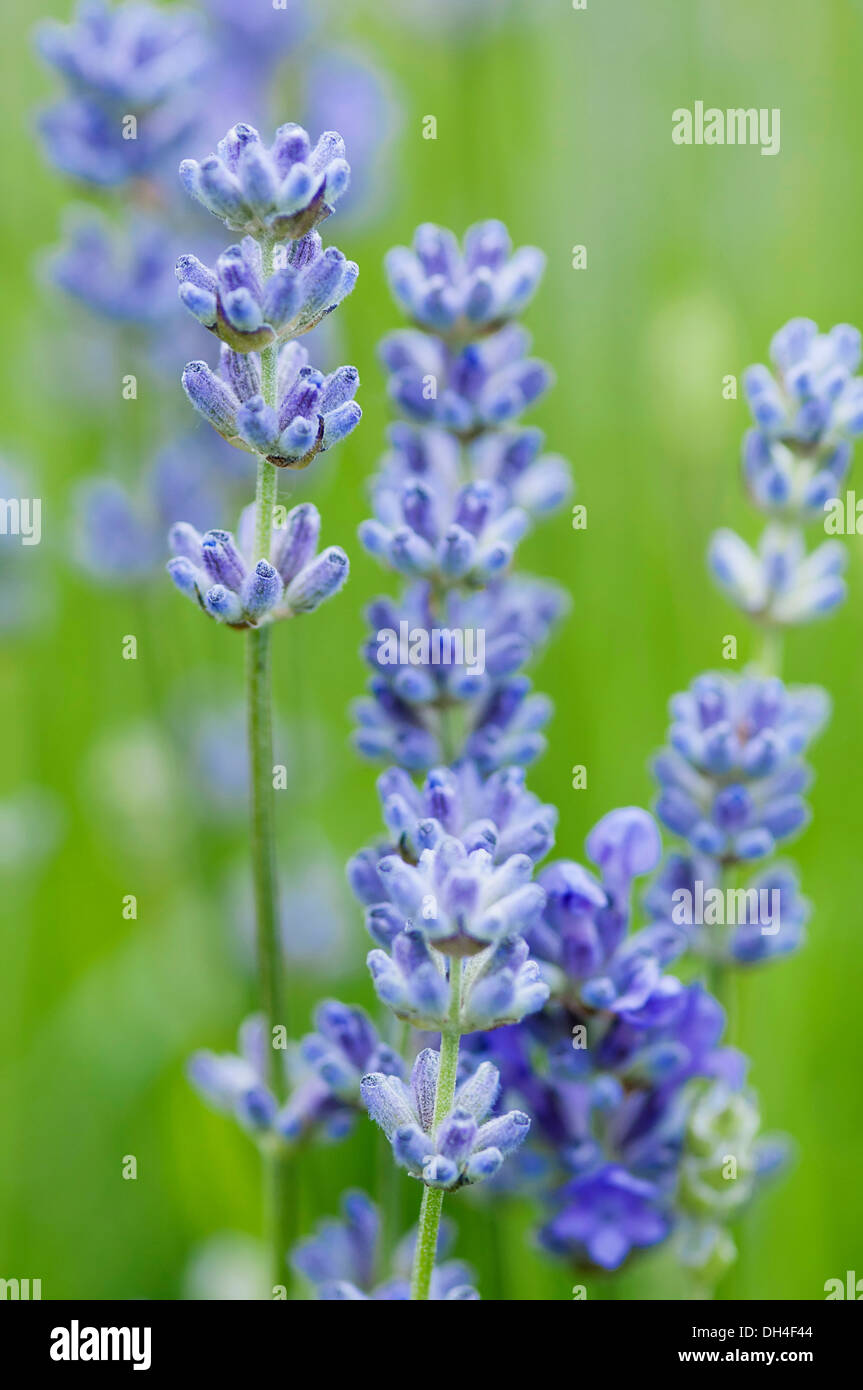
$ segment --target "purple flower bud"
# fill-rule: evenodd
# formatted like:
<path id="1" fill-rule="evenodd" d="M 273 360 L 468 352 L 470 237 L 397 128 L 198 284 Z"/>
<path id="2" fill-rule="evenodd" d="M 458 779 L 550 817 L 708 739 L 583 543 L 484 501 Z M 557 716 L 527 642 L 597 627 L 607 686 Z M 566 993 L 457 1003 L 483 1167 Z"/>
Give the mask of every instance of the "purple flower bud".
<path id="1" fill-rule="evenodd" d="M 219 621 L 231 624 L 236 624 L 240 622 L 242 617 L 242 605 L 237 594 L 219 584 L 209 589 L 204 597 L 204 603 L 208 612 Z"/>
<path id="2" fill-rule="evenodd" d="M 182 375 L 182 383 L 187 396 L 194 407 L 219 433 L 229 437 L 235 433 L 235 415 L 237 404 L 224 382 L 214 375 L 205 362 L 197 361 L 187 364 Z"/>
<path id="3" fill-rule="evenodd" d="M 245 579 L 246 571 L 245 565 L 229 532 L 220 530 L 210 530 L 202 537 L 201 554 L 204 567 L 215 582 L 234 590 L 239 589 Z"/>
<path id="4" fill-rule="evenodd" d="M 320 513 L 312 503 L 302 503 L 292 509 L 287 515 L 284 527 L 276 532 L 272 554 L 273 561 L 285 585 L 289 585 L 299 572 L 311 562 L 317 549 L 321 523 Z"/>
<path id="5" fill-rule="evenodd" d="M 266 455 L 275 447 L 279 437 L 278 419 L 275 410 L 266 404 L 261 396 L 254 396 L 237 411 L 236 420 L 236 429 L 239 436 L 254 450 L 260 454 Z"/>
<path id="6" fill-rule="evenodd" d="M 285 595 L 286 605 L 295 613 L 311 612 L 327 599 L 334 595 L 346 582 L 349 572 L 349 563 L 345 552 L 337 546 L 330 546 L 300 571 L 287 587 Z"/>
<path id="7" fill-rule="evenodd" d="M 283 591 L 283 585 L 280 577 L 275 568 L 265 560 L 260 560 L 244 581 L 240 594 L 242 605 L 246 615 L 255 621 L 276 606 L 280 599 Z"/>
<path id="8" fill-rule="evenodd" d="M 167 570 L 173 582 L 180 591 L 195 602 L 199 603 L 209 582 L 204 573 L 185 556 L 179 556 L 168 561 Z"/>

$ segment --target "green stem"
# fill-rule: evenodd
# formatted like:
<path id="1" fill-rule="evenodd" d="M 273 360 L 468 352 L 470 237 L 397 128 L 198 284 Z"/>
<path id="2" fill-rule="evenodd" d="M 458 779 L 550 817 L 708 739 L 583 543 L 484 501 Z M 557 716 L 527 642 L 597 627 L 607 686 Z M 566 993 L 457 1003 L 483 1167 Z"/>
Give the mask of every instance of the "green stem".
<path id="1" fill-rule="evenodd" d="M 249 629 L 247 640 L 247 689 L 250 766 L 251 846 L 256 926 L 256 938 L 260 999 L 267 1026 L 267 1080 L 278 1100 L 284 1095 L 284 1076 L 281 1051 L 273 1045 L 275 1027 L 287 1026 L 282 977 L 282 963 L 278 927 L 278 896 L 275 869 L 273 767 L 271 716 L 270 649 L 270 625 Z"/>
<path id="2" fill-rule="evenodd" d="M 286 1145 L 277 1140 L 262 1150 L 265 1197 L 265 1226 L 270 1259 L 270 1287 L 266 1294 L 267 1298 L 273 1297 L 273 1290 L 280 1287 L 290 1289 L 289 1277 L 286 1264 L 286 1254 L 294 1243 L 296 1227 L 296 1189 L 290 1178 L 293 1155 Z"/>
<path id="3" fill-rule="evenodd" d="M 450 958 L 450 991 L 449 1026 L 442 1032 L 439 1069 L 433 1120 L 433 1132 L 452 1108 L 456 1085 L 459 1053 L 462 964 L 460 959 Z M 431 1281 L 435 1263 L 444 1190 L 425 1186 L 421 1204 L 415 1258 L 411 1286 L 411 1300 L 426 1302 L 429 1298 Z"/>
<path id="4" fill-rule="evenodd" d="M 275 1047 L 276 1028 L 288 1029 L 279 928 L 278 891 L 275 861 L 271 670 L 270 659 L 271 625 L 250 629 L 247 636 L 247 699 L 251 818 L 251 844 L 260 1002 L 265 1020 L 267 1047 L 267 1081 L 278 1102 L 284 1099 L 286 1081 L 282 1049 Z M 290 1152 L 276 1140 L 263 1148 L 266 1225 L 271 1253 L 272 1286 L 287 1285 L 286 1257 L 292 1238 L 295 1193 L 289 1178 Z M 269 559 L 278 480 L 276 468 L 264 456 L 258 458 L 255 521 L 255 559 Z M 262 393 L 267 404 L 276 405 L 278 350 L 274 345 L 261 353 Z M 272 272 L 273 244 L 262 245 L 265 278 Z"/>
<path id="5" fill-rule="evenodd" d="M 265 1027 L 267 1083 L 279 1102 L 285 1098 L 284 1052 L 275 1046 L 275 1028 L 289 1028 L 283 990 L 283 973 L 278 924 L 278 898 L 274 849 L 273 758 L 271 725 L 270 626 L 250 629 L 247 636 L 247 689 L 250 768 L 251 839 L 259 992 Z M 265 1223 L 271 1251 L 271 1285 L 286 1285 L 286 1254 L 291 1242 L 292 1210 L 287 1168 L 289 1156 L 281 1144 L 275 1143 L 262 1149 L 265 1196 Z"/>
<path id="6" fill-rule="evenodd" d="M 782 667 L 783 647 L 783 633 L 781 628 L 768 623 L 762 630 L 761 648 L 757 664 L 765 676 L 780 676 Z"/>

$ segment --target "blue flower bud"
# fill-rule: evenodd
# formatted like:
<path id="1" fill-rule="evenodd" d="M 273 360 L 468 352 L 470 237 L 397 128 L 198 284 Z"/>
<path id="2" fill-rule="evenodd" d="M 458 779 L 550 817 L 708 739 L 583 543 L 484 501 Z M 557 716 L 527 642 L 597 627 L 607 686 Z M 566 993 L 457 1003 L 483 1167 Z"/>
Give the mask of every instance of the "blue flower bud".
<path id="1" fill-rule="evenodd" d="M 357 402 L 350 400 L 323 415 L 324 425 L 321 441 L 322 452 L 347 437 L 357 425 L 362 417 L 362 411 Z"/>
<path id="2" fill-rule="evenodd" d="M 334 595 L 346 582 L 349 572 L 349 563 L 345 552 L 338 547 L 331 545 L 301 570 L 287 587 L 285 594 L 286 605 L 294 613 L 311 612 L 327 599 Z"/>
<path id="3" fill-rule="evenodd" d="M 187 364 L 182 375 L 182 383 L 187 396 L 194 407 L 218 432 L 230 438 L 235 432 L 236 401 L 224 383 L 214 375 L 205 362 L 198 361 Z"/>
<path id="4" fill-rule="evenodd" d="M 184 594 L 195 602 L 201 602 L 209 580 L 202 570 L 197 567 L 185 556 L 179 556 L 168 561 L 167 570 L 177 588 Z"/>
<path id="5" fill-rule="evenodd" d="M 219 621 L 232 625 L 240 624 L 242 617 L 242 605 L 238 596 L 230 590 L 219 584 L 210 588 L 204 596 L 204 603 L 208 612 Z"/>
<path id="6" fill-rule="evenodd" d="M 246 614 L 254 619 L 258 619 L 277 605 L 283 592 L 282 580 L 274 567 L 268 561 L 260 560 L 244 582 L 240 594 L 242 605 Z"/>
<path id="7" fill-rule="evenodd" d="M 246 568 L 229 532 L 218 530 L 210 530 L 202 537 L 201 552 L 204 567 L 214 581 L 231 589 L 238 589 L 243 582 L 246 574 Z"/>
<path id="8" fill-rule="evenodd" d="M 262 317 L 277 330 L 295 317 L 302 301 L 302 286 L 296 271 L 289 266 L 275 271 L 267 283 L 264 293 L 262 307 Z"/>
<path id="9" fill-rule="evenodd" d="M 312 503 L 302 503 L 292 509 L 287 515 L 284 527 L 277 532 L 272 553 L 273 561 L 285 585 L 289 584 L 304 567 L 310 563 L 316 552 L 320 532 L 321 518 L 317 509 Z"/>
<path id="10" fill-rule="evenodd" d="M 274 409 L 266 404 L 262 396 L 256 395 L 241 406 L 236 415 L 236 429 L 238 434 L 254 451 L 266 455 L 275 447 L 279 438 L 278 418 Z"/>

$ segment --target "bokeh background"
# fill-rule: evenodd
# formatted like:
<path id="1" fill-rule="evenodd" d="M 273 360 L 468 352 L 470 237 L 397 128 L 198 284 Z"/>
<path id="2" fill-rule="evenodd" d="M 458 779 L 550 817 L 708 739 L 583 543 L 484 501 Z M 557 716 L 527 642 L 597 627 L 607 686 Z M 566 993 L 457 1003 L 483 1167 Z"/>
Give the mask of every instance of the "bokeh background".
<path id="1" fill-rule="evenodd" d="M 860 276 L 863 6 L 850 0 L 591 0 L 583 13 L 564 0 L 509 5 L 353 0 L 317 8 L 311 43 L 360 55 L 380 80 L 373 192 L 323 228 L 362 267 L 358 288 L 339 313 L 335 354 L 360 368 L 363 426 L 302 487 L 324 512 L 326 537 L 352 552 L 352 581 L 335 603 L 276 634 L 275 691 L 290 789 L 279 797 L 279 852 L 289 909 L 293 1014 L 298 1035 L 322 993 L 372 1007 L 362 922 L 342 889 L 342 862 L 379 829 L 373 771 L 350 752 L 348 703 L 366 679 L 359 655 L 364 603 L 389 584 L 354 541 L 388 416 L 375 342 L 400 321 L 383 284 L 382 254 L 427 219 L 458 228 L 492 215 L 548 254 L 547 279 L 528 316 L 537 353 L 553 363 L 559 384 L 531 417 L 572 464 L 589 526 L 576 534 L 564 512 L 520 549 L 521 566 L 555 578 L 573 594 L 573 611 L 534 673 L 557 703 L 548 754 L 530 775 L 534 790 L 560 807 L 559 852 L 580 858 L 586 831 L 611 806 L 652 800 L 647 758 L 663 739 L 668 696 L 720 660 L 722 636 L 736 632 L 744 665 L 751 637 L 707 581 L 703 557 L 710 530 L 723 523 L 753 535 L 737 467 L 746 405 L 722 399 L 722 378 L 764 358 L 771 333 L 791 315 L 863 324 Z M 0 90 L 7 136 L 0 240 L 5 358 L 0 393 L 0 456 L 44 506 L 41 546 L 1 539 L 0 826 L 0 1276 L 42 1278 L 44 1298 L 175 1298 L 241 1268 L 260 1225 L 257 1155 L 230 1121 L 207 1112 L 184 1081 L 184 1059 L 198 1045 L 227 1050 L 254 997 L 244 927 L 244 814 L 230 787 L 242 774 L 241 643 L 184 604 L 155 568 L 125 584 L 99 582 L 82 567 L 75 516 L 83 478 L 117 476 L 131 488 L 192 415 L 171 375 L 141 368 L 139 348 L 47 289 L 38 264 L 76 190 L 42 162 L 33 133 L 33 110 L 57 89 L 32 54 L 33 5 L 7 0 L 0 23 Z M 794 958 L 747 977 L 735 1002 L 737 1040 L 750 1055 L 766 1127 L 795 1135 L 795 1167 L 745 1218 L 742 1260 L 721 1291 L 747 1298 L 812 1298 L 863 1260 L 863 1101 L 860 1083 L 863 597 L 862 541 L 851 537 L 850 600 L 838 616 L 793 637 L 785 674 L 830 688 L 835 717 L 815 749 L 814 823 L 793 850 L 814 909 L 807 946 Z M 460 1254 L 474 1263 L 485 1297 L 568 1299 L 571 1277 L 533 1252 L 529 1206 L 490 1215 L 480 1204 L 452 1201 Z M 694 103 L 781 108 L 781 155 L 767 159 L 755 148 L 679 148 L 671 142 L 671 110 Z M 298 1193 L 304 1230 L 335 1207 L 344 1186 L 380 1184 L 380 1150 L 365 1122 L 348 1141 L 303 1160 Z M 618 1286 L 623 1297 L 673 1298 L 682 1292 L 661 1256 L 637 1263 Z M 289 53 L 278 79 L 273 118 L 295 118 L 304 59 Z M 417 1188 L 392 1168 L 409 1225 Z M 179 311 L 165 351 L 179 353 L 188 329 Z M 139 371 L 138 400 L 121 400 L 121 376 Z M 572 764 L 588 766 L 588 789 L 571 790 Z M 68 0 L 53 0 L 37 12 L 68 18 Z M 137 1157 L 138 1181 L 121 1179 L 124 1155 Z M 587 246 L 587 270 L 571 268 L 573 245 Z M 124 636 L 137 636 L 137 661 L 122 659 Z M 422 139 L 423 117 L 437 117 L 437 140 Z M 137 921 L 123 918 L 126 894 L 137 895 Z M 188 356 L 210 351 L 193 327 Z"/>

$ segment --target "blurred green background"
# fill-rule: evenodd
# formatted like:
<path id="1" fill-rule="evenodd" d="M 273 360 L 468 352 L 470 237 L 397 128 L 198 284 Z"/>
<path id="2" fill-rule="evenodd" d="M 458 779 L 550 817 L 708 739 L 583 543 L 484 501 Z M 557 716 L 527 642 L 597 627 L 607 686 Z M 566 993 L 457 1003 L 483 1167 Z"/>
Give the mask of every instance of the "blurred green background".
<path id="1" fill-rule="evenodd" d="M 399 319 L 383 285 L 382 254 L 425 219 L 462 229 L 483 216 L 505 218 L 516 242 L 538 243 L 548 255 L 547 277 L 528 318 L 537 353 L 553 363 L 559 384 L 531 417 L 572 463 L 589 528 L 576 534 L 565 511 L 522 547 L 521 567 L 559 580 L 573 595 L 573 611 L 534 674 L 556 703 L 548 754 L 530 775 L 534 790 L 560 807 L 559 853 L 580 858 L 587 829 L 613 805 L 651 802 L 647 758 L 664 736 L 667 697 L 719 661 L 723 634 L 738 633 L 741 666 L 752 652 L 748 630 L 709 585 L 703 559 L 709 532 L 720 523 L 756 532 L 740 488 L 738 460 L 747 407 L 722 398 L 722 378 L 764 358 L 772 332 L 792 315 L 863 324 L 860 275 L 863 7 L 848 0 L 590 0 L 586 12 L 553 0 L 471 33 L 441 15 L 424 31 L 410 26 L 402 4 L 332 4 L 326 22 L 387 68 L 402 108 L 385 215 L 362 227 L 336 217 L 324 233 L 362 266 L 358 289 L 339 313 L 344 359 L 360 366 L 364 423 L 312 483 L 328 540 L 344 543 L 353 557 L 353 580 L 336 602 L 275 634 L 277 716 L 287 731 L 291 789 L 279 798 L 279 842 L 289 895 L 294 869 L 310 860 L 332 863 L 335 885 L 325 906 L 302 905 L 302 933 L 337 932 L 325 963 L 297 966 L 292 977 L 294 1032 L 304 1031 L 321 993 L 372 1006 L 361 919 L 338 888 L 342 862 L 379 829 L 373 771 L 350 752 L 348 703 L 366 679 L 359 657 L 364 602 L 391 584 L 353 540 L 389 415 L 374 345 Z M 166 402 L 143 382 L 135 404 L 119 400 L 125 361 L 114 346 L 95 357 L 93 324 L 48 300 L 32 273 L 36 251 L 55 241 L 70 187 L 43 164 L 31 136 L 33 106 L 56 89 L 31 56 L 32 6 L 11 0 L 3 7 L 0 82 L 7 134 L 0 253 L 4 282 L 0 454 L 32 475 L 43 502 L 43 543 L 25 552 L 31 582 L 49 596 L 41 623 L 4 639 L 0 656 L 0 799 L 34 784 L 55 795 L 56 846 L 44 855 L 29 830 L 0 873 L 0 1276 L 42 1278 L 44 1298 L 177 1298 L 200 1243 L 221 1231 L 258 1232 L 259 1180 L 255 1151 L 229 1121 L 209 1113 L 186 1086 L 183 1061 L 196 1046 L 228 1049 L 255 995 L 237 938 L 232 886 L 243 863 L 243 817 L 216 817 L 189 761 L 189 731 L 208 699 L 229 707 L 241 692 L 242 642 L 202 619 L 160 579 L 123 590 L 94 587 L 69 561 L 69 496 L 76 479 L 97 472 L 134 478 L 165 438 Z M 749 1054 L 767 1128 L 789 1130 L 799 1147 L 793 1171 L 746 1218 L 741 1264 L 724 1289 L 747 1298 L 822 1298 L 824 1281 L 863 1264 L 863 1102 L 860 1084 L 861 932 L 863 577 L 860 539 L 850 538 L 850 600 L 837 617 L 791 638 L 785 675 L 826 685 L 835 698 L 834 720 L 815 749 L 814 823 L 793 850 L 814 911 L 804 951 L 745 980 L 736 1007 L 737 1040 Z M 570 1275 L 533 1254 L 527 1207 L 491 1224 L 481 1206 L 451 1201 L 460 1229 L 457 1252 L 475 1263 L 484 1296 L 568 1299 Z M 671 110 L 694 103 L 781 108 L 782 152 L 773 159 L 752 148 L 680 148 L 671 143 Z M 300 1199 L 306 1230 L 352 1184 L 375 1190 L 376 1138 L 364 1123 L 344 1145 L 312 1151 L 301 1164 Z M 622 1283 L 627 1296 L 672 1297 L 680 1291 L 661 1259 L 638 1264 Z M 400 1177 L 406 1227 L 415 1214 L 416 1186 Z M 291 81 L 283 81 L 277 118 L 293 118 Z M 588 766 L 588 789 L 571 790 L 572 764 Z M 137 1156 L 138 1181 L 122 1180 L 123 1155 Z M 138 637 L 137 661 L 121 659 L 124 635 Z M 573 245 L 587 246 L 587 270 L 571 269 Z M 137 921 L 123 919 L 124 895 L 138 896 Z M 422 139 L 422 118 L 437 116 L 437 140 Z M 38 10 L 68 17 L 65 0 Z"/>

